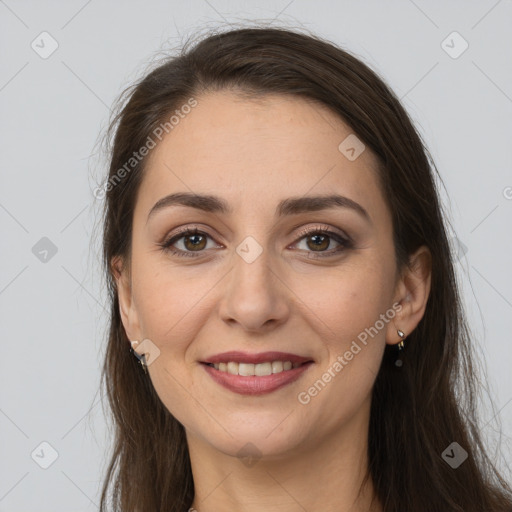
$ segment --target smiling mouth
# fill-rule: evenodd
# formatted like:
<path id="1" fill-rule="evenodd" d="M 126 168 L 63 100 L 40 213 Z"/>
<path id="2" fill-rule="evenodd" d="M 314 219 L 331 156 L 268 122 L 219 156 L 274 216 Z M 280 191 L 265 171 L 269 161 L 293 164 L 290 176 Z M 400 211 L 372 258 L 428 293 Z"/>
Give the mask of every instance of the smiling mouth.
<path id="1" fill-rule="evenodd" d="M 275 360 L 255 364 L 253 363 L 240 363 L 232 361 L 225 363 L 212 363 L 202 362 L 201 365 L 216 383 L 232 392 L 243 395 L 261 396 L 276 391 L 289 385 L 301 378 L 308 370 L 311 366 L 315 364 L 313 360 L 292 363 L 291 361 L 283 361 Z"/>
<path id="2" fill-rule="evenodd" d="M 289 361 L 274 360 L 261 363 L 240 363 L 232 361 L 217 363 L 209 363 L 203 362 L 204 365 L 214 368 L 220 372 L 235 375 L 247 377 L 261 377 L 288 372 L 302 366 L 311 364 L 313 361 L 308 361 L 301 363 L 293 363 Z"/>

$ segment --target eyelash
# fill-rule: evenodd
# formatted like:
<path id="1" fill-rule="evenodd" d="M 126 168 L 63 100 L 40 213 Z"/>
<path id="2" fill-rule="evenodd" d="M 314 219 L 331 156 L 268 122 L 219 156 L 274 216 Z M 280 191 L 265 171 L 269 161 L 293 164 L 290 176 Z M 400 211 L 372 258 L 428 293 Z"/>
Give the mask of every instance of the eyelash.
<path id="1" fill-rule="evenodd" d="M 353 244 L 351 240 L 329 230 L 328 226 L 321 226 L 320 228 L 306 229 L 302 230 L 298 235 L 299 237 L 296 243 L 300 242 L 304 237 L 315 235 L 325 235 L 342 245 L 336 249 L 328 251 L 321 251 L 315 254 L 315 251 L 307 251 L 313 256 L 307 256 L 314 258 L 325 258 L 333 256 L 345 250 L 352 248 Z M 164 252 L 169 252 L 178 257 L 198 257 L 200 253 L 205 251 L 198 251 L 195 255 L 195 251 L 183 251 L 172 247 L 173 244 L 182 238 L 194 235 L 199 235 L 211 238 L 208 234 L 200 231 L 196 228 L 187 227 L 183 229 L 178 233 L 158 244 Z"/>

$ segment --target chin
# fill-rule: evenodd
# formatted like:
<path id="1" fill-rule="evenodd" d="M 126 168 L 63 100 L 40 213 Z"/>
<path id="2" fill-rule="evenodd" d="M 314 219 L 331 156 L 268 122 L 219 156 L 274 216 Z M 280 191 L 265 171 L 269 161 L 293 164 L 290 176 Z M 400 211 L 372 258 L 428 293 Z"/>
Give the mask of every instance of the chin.
<path id="1" fill-rule="evenodd" d="M 241 423 L 235 424 L 231 423 L 227 433 L 221 429 L 222 435 L 213 437 L 211 429 L 204 438 L 213 448 L 227 455 L 249 461 L 263 458 L 270 460 L 285 457 L 288 453 L 296 451 L 303 440 L 299 439 L 299 433 L 304 431 L 291 422 L 286 426 L 278 424 L 283 421 L 283 416 L 275 421 L 261 422 L 254 424 Z"/>

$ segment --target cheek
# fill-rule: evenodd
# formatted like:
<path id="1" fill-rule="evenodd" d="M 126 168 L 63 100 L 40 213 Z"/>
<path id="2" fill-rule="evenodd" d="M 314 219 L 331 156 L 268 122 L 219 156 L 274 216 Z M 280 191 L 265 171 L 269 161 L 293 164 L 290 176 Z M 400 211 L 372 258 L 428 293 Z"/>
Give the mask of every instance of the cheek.
<path id="1" fill-rule="evenodd" d="M 144 337 L 149 339 L 159 348 L 158 357 L 149 369 L 152 383 L 163 404 L 179 422 L 194 431 L 195 418 L 202 416 L 204 412 L 199 407 L 191 406 L 191 392 L 195 395 L 200 395 L 192 390 L 194 382 L 190 375 L 194 375 L 197 362 L 193 360 L 188 350 L 204 324 L 203 316 L 205 291 L 199 283 L 192 285 L 190 281 L 174 270 L 150 271 L 141 269 L 138 276 L 135 295 L 137 299 L 141 329 Z"/>
<path id="2" fill-rule="evenodd" d="M 303 316 L 310 319 L 314 332 L 319 334 L 322 339 L 329 343 L 331 351 L 335 349 L 341 350 L 367 328 L 372 327 L 389 306 L 389 301 L 392 295 L 390 278 L 386 263 L 370 260 L 366 262 L 362 257 L 357 263 L 344 265 L 335 271 L 326 272 L 308 276 L 298 276 L 291 286 L 298 297 L 297 306 L 303 309 Z"/>
<path id="3" fill-rule="evenodd" d="M 380 366 L 385 346 L 385 336 L 387 326 L 394 316 L 394 310 L 388 311 L 392 295 L 390 275 L 387 262 L 369 258 L 366 262 L 361 259 L 352 265 L 347 265 L 335 272 L 307 283 L 304 279 L 296 283 L 297 295 L 301 297 L 305 305 L 303 315 L 309 319 L 311 332 L 321 339 L 324 351 L 323 364 L 315 378 L 305 384 L 303 391 L 309 395 L 308 388 L 313 392 L 311 396 L 322 395 L 314 399 L 319 409 L 318 414 L 324 415 L 323 410 L 332 410 L 334 406 L 338 411 L 336 418 L 352 414 L 369 395 Z M 336 421 L 334 417 L 325 418 L 325 421 L 329 423 Z M 324 384 L 327 391 L 323 392 Z M 342 399 L 343 406 L 339 406 Z"/>
<path id="4" fill-rule="evenodd" d="M 309 319 L 311 332 L 321 339 L 323 348 L 325 352 L 322 364 L 317 373 L 308 380 L 301 389 L 302 394 L 298 399 L 301 404 L 308 403 L 302 412 L 305 421 L 308 414 L 317 415 L 326 429 L 337 429 L 340 421 L 353 417 L 369 398 L 381 363 L 385 345 L 385 335 L 387 326 L 394 316 L 394 310 L 389 311 L 389 302 L 392 296 L 390 289 L 390 280 L 385 263 L 376 263 L 348 267 L 317 281 L 321 288 L 302 286 L 298 294 L 307 306 L 304 310 L 304 315 Z"/>
<path id="5" fill-rule="evenodd" d="M 176 268 L 167 268 L 163 265 L 151 265 L 147 262 L 138 266 L 134 263 L 135 269 L 133 287 L 134 298 L 139 317 L 140 326 L 144 336 L 152 340 L 162 349 L 175 351 L 183 349 L 193 337 L 200 324 L 197 317 L 201 312 L 201 302 L 206 292 L 210 287 L 204 279 L 200 284 L 187 279 L 183 272 L 179 272 Z"/>

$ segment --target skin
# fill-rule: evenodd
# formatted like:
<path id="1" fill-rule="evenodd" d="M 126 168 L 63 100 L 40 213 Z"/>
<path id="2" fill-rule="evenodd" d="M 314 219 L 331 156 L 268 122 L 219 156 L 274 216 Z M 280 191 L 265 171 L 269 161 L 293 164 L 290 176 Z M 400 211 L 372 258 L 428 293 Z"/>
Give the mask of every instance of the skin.
<path id="1" fill-rule="evenodd" d="M 196 493 L 193 506 L 198 512 L 228 511 L 382 511 L 380 502 L 370 509 L 372 482 L 357 496 L 367 464 L 367 437 L 372 389 L 386 345 L 399 343 L 398 328 L 410 335 L 423 316 L 430 288 L 431 253 L 423 246 L 412 256 L 413 270 L 398 273 L 393 246 L 391 216 L 377 183 L 376 158 L 367 147 L 355 161 L 349 161 L 337 147 L 353 131 L 324 106 L 292 96 L 268 95 L 257 100 L 245 100 L 226 90 L 196 97 L 198 104 L 151 152 L 134 211 L 131 263 L 113 260 L 123 323 L 129 340 L 151 340 L 161 352 L 149 365 L 149 375 L 162 402 L 186 429 Z M 230 350 L 253 352 L 277 350 L 311 357 L 315 362 L 300 379 L 276 391 L 260 396 L 243 396 L 217 385 L 199 363 L 211 355 Z M 296 214 L 277 220 L 273 211 L 283 198 L 334 193 L 349 197 L 367 209 L 371 223 L 348 208 Z M 395 302 L 401 309 L 362 349 L 307 405 L 297 401 L 298 394 L 309 389 L 348 350 L 358 335 L 390 310 Z M 209 213 L 183 206 L 174 206 L 158 211 L 147 220 L 149 211 L 158 200 L 174 191 L 219 195 L 234 209 L 231 215 Z M 322 227 L 351 236 L 355 246 L 318 260 L 311 257 L 341 246 L 331 237 L 317 250 L 311 236 L 299 236 L 300 229 Z M 197 256 L 180 258 L 164 251 L 159 244 L 187 224 L 208 235 L 197 250 L 186 237 L 176 241 L 174 247 Z M 235 250 L 248 235 L 256 239 L 263 252 L 249 264 Z M 249 442 L 257 454 L 251 466 L 236 454 Z"/>

